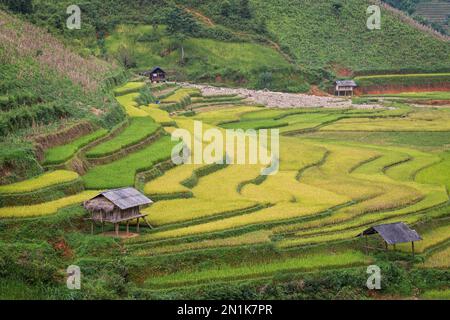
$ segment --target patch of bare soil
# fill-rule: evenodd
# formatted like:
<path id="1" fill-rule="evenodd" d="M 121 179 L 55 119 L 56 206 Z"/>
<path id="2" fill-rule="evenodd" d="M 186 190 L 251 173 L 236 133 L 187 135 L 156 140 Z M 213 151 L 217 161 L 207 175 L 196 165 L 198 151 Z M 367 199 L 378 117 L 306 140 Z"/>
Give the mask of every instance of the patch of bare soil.
<path id="1" fill-rule="evenodd" d="M 310 95 L 323 96 L 331 96 L 328 93 L 322 90 L 317 86 L 311 86 L 311 88 L 309 92 Z"/>
<path id="2" fill-rule="evenodd" d="M 73 252 L 71 248 L 69 246 L 64 239 L 61 239 L 54 242 L 50 242 L 50 243 L 55 250 L 56 251 L 61 254 L 64 258 L 69 258 L 73 257 Z"/>
<path id="3" fill-rule="evenodd" d="M 332 67 L 333 71 L 335 72 L 338 77 L 352 77 L 353 75 L 353 71 L 350 69 L 338 64 L 334 64 Z"/>
<path id="4" fill-rule="evenodd" d="M 97 116 L 102 116 L 100 115 L 104 114 L 104 111 L 101 110 L 93 107 L 91 109 L 91 113 Z"/>

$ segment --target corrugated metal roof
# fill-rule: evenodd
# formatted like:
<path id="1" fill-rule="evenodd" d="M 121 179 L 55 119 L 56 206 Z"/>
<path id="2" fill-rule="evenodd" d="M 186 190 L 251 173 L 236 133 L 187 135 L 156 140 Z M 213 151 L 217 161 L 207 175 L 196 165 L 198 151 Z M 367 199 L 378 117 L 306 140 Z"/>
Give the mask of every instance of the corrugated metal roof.
<path id="1" fill-rule="evenodd" d="M 338 80 L 337 82 L 336 80 L 336 84 L 340 86 L 347 86 L 356 87 L 357 85 L 355 81 L 351 80 Z"/>
<path id="2" fill-rule="evenodd" d="M 377 233 L 389 244 L 403 243 L 417 241 L 423 240 L 422 239 L 419 234 L 414 230 L 410 228 L 402 222 L 397 222 L 399 223 L 386 224 L 375 226 L 364 231 L 361 235 L 368 235 L 372 234 Z"/>
<path id="3" fill-rule="evenodd" d="M 102 195 L 113 203 L 121 209 L 123 210 L 138 206 L 147 205 L 154 202 L 148 198 L 141 193 L 137 190 L 133 188 L 123 188 L 119 189 L 111 190 L 101 193 Z"/>

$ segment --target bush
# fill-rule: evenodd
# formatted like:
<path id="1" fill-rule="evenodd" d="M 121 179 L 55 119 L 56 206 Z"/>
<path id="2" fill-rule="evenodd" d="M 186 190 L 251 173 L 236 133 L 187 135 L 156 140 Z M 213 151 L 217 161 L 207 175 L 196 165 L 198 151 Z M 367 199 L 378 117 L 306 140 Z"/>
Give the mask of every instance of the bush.
<path id="1" fill-rule="evenodd" d="M 0 278 L 8 277 L 12 277 L 34 283 L 50 283 L 56 281 L 58 277 L 58 259 L 52 247 L 47 243 L 30 244 L 20 243 L 20 242 L 12 244 L 0 242 Z"/>

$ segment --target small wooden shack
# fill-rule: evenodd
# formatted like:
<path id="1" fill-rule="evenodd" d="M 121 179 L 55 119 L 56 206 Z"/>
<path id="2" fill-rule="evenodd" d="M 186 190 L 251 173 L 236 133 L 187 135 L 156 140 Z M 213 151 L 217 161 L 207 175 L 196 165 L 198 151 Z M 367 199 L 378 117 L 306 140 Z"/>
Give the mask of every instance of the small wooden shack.
<path id="1" fill-rule="evenodd" d="M 338 96 L 349 96 L 347 95 L 353 96 L 354 92 L 354 90 L 357 86 L 357 84 L 352 80 L 339 80 L 335 82 L 335 95 Z"/>
<path id="2" fill-rule="evenodd" d="M 141 213 L 140 210 L 143 206 L 147 206 L 153 203 L 152 201 L 137 190 L 133 188 L 122 188 L 106 191 L 101 193 L 95 197 L 87 201 L 85 201 L 83 205 L 86 210 L 90 212 L 91 217 L 86 220 L 91 220 L 91 230 L 93 234 L 94 223 L 100 223 L 102 226 L 102 230 L 105 223 L 110 223 L 114 225 L 116 235 L 119 236 L 119 223 L 126 223 L 127 235 L 129 232 L 129 222 L 133 220 L 137 220 L 137 232 L 139 232 L 139 224 L 141 218 L 145 220 L 146 214 Z"/>
<path id="3" fill-rule="evenodd" d="M 396 222 L 398 223 L 384 224 L 375 226 L 367 229 L 357 236 L 359 237 L 366 236 L 366 253 L 368 250 L 368 241 L 367 236 L 375 234 L 378 234 L 384 239 L 386 251 L 388 249 L 388 245 L 393 245 L 395 250 L 395 245 L 399 243 L 406 243 L 411 242 L 413 256 L 414 254 L 414 242 L 422 240 L 419 234 L 414 230 L 408 227 L 405 223 L 401 222 Z"/>
<path id="4" fill-rule="evenodd" d="M 156 67 L 152 69 L 151 70 L 140 73 L 141 75 L 149 78 L 151 82 L 155 83 L 164 82 L 166 79 L 166 73 L 163 69 L 159 67 Z"/>

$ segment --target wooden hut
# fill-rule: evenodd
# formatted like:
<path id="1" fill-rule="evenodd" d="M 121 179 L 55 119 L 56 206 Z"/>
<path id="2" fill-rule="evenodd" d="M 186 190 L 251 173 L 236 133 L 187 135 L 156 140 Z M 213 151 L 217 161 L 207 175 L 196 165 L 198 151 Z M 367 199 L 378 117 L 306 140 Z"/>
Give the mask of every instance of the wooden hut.
<path id="1" fill-rule="evenodd" d="M 338 96 L 346 96 L 348 95 L 353 96 L 354 92 L 354 90 L 357 86 L 357 84 L 352 80 L 339 80 L 335 82 L 335 95 Z"/>
<path id="2" fill-rule="evenodd" d="M 102 230 L 105 223 L 110 223 L 114 225 L 116 235 L 119 235 L 119 223 L 126 223 L 127 235 L 129 232 L 129 222 L 133 220 L 137 220 L 137 230 L 139 233 L 139 224 L 141 218 L 145 220 L 146 214 L 141 213 L 140 210 L 143 206 L 148 206 L 154 202 L 148 198 L 134 188 L 122 188 L 103 192 L 89 200 L 84 202 L 83 206 L 92 215 L 87 219 L 91 221 L 91 229 L 93 234 L 93 229 L 94 223 L 100 223 L 102 226 Z"/>
<path id="3" fill-rule="evenodd" d="M 414 254 L 414 242 L 422 240 L 419 234 L 414 230 L 408 227 L 405 223 L 401 222 L 396 222 L 398 223 L 384 224 L 375 226 L 367 229 L 357 236 L 359 237 L 366 236 L 366 251 L 368 251 L 368 243 L 367 236 L 375 234 L 379 234 L 383 239 L 385 243 L 386 250 L 388 249 L 388 245 L 393 245 L 395 250 L 395 245 L 399 243 L 406 243 L 411 242 L 413 256 Z"/>
<path id="4" fill-rule="evenodd" d="M 151 70 L 142 72 L 142 73 L 139 74 L 141 75 L 149 78 L 151 82 L 155 83 L 164 82 L 166 79 L 166 73 L 163 69 L 159 67 L 156 67 Z"/>

